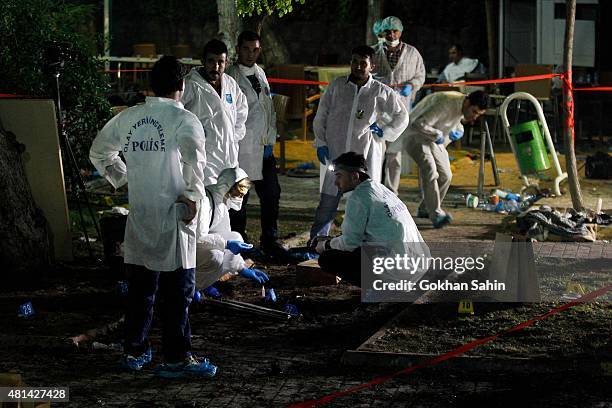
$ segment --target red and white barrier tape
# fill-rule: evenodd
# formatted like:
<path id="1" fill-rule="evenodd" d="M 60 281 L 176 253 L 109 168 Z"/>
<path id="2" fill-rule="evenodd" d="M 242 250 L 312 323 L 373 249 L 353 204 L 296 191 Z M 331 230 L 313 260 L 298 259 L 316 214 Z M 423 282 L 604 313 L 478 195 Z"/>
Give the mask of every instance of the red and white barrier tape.
<path id="1" fill-rule="evenodd" d="M 420 369 L 435 365 L 459 356 L 481 345 L 492 341 L 503 335 L 518 331 L 530 326 L 539 321 L 582 303 L 588 302 L 597 298 L 612 290 L 612 284 L 587 294 L 578 299 L 564 304 L 534 318 L 514 326 L 506 330 L 485 338 L 479 339 L 463 345 L 443 354 L 418 364 L 385 376 L 378 377 L 366 383 L 345 390 L 332 393 L 318 399 L 296 403 L 289 406 L 291 408 L 307 408 L 319 406 L 327 403 L 337 398 L 349 395 L 361 390 L 383 383 L 398 376 L 409 374 Z"/>

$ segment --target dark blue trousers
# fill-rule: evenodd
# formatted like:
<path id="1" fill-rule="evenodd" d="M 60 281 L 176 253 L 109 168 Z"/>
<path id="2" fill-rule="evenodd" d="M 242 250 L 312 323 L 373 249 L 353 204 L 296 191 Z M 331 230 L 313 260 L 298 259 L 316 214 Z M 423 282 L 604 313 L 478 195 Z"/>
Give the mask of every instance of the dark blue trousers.
<path id="1" fill-rule="evenodd" d="M 263 160 L 262 175 L 262 180 L 251 181 L 260 200 L 261 216 L 261 229 L 260 244 L 265 247 L 268 244 L 274 243 L 278 238 L 278 229 L 279 203 L 281 191 L 276 166 L 276 160 L 273 155 Z M 240 211 L 229 210 L 232 231 L 240 233 L 245 242 L 249 242 L 246 232 L 246 224 L 247 218 L 246 209 L 250 192 L 244 196 L 242 206 Z"/>
<path id="2" fill-rule="evenodd" d="M 148 337 L 153 318 L 153 311 L 157 296 L 161 314 L 162 328 L 162 352 L 165 361 L 170 363 L 183 361 L 191 350 L 191 333 L 188 312 L 189 306 L 193 298 L 195 286 L 195 269 L 180 269 L 170 272 L 159 272 L 149 270 L 142 266 L 134 265 L 127 265 L 129 288 L 127 298 L 127 307 L 125 321 L 125 353 L 137 356 L 141 355 L 150 345 Z"/>

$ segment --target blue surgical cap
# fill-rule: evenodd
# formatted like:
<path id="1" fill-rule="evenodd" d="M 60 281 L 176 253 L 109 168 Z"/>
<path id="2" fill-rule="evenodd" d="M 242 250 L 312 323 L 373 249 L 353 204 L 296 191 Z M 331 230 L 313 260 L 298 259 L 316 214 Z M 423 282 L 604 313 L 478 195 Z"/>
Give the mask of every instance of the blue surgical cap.
<path id="1" fill-rule="evenodd" d="M 382 30 L 386 31 L 389 30 L 397 30 L 403 32 L 403 26 L 401 21 L 398 17 L 392 16 L 387 16 L 382 22 Z"/>
<path id="2" fill-rule="evenodd" d="M 383 20 L 378 20 L 374 22 L 373 27 L 372 29 L 375 36 L 377 36 L 381 33 L 384 32 L 382 21 Z"/>

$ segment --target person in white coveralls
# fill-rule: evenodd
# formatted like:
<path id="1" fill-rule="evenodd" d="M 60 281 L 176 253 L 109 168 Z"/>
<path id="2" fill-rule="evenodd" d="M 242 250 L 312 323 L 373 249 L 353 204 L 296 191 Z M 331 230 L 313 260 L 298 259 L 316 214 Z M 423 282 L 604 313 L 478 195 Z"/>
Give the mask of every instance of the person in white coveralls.
<path id="1" fill-rule="evenodd" d="M 331 223 L 335 216 L 341 196 L 334 182 L 335 178 L 332 169 L 326 165 L 343 153 L 354 152 L 363 155 L 368 163 L 369 175 L 373 180 L 380 181 L 384 148 L 383 143 L 395 141 L 408 125 L 409 120 L 407 108 L 400 100 L 400 96 L 389 87 L 371 77 L 371 72 L 373 68 L 372 59 L 374 51 L 371 47 L 363 45 L 352 49 L 351 74 L 334 79 L 322 95 L 313 124 L 318 159 L 321 163 L 321 192 L 320 201 L 315 213 L 315 217 L 310 233 L 311 240 L 317 236 L 329 234 Z"/>
<path id="2" fill-rule="evenodd" d="M 422 200 L 418 208 L 416 216 L 420 218 L 430 218 L 435 229 L 443 227 L 452 221 L 452 217 L 440 207 L 451 183 L 452 175 L 446 145 L 461 138 L 464 132 L 462 122 L 473 122 L 485 113 L 488 103 L 488 95 L 481 91 L 475 91 L 468 95 L 453 91 L 433 93 L 427 96 L 417 104 L 411 115 L 411 122 L 406 132 L 404 148 L 419 167 L 419 182 L 422 193 Z"/>
<path id="3" fill-rule="evenodd" d="M 260 222 L 261 226 L 260 247 L 265 254 L 273 256 L 286 256 L 288 251 L 278 242 L 278 228 L 279 204 L 281 189 L 278 178 L 273 148 L 277 138 L 276 117 L 269 85 L 264 70 L 256 64 L 261 51 L 261 37 L 253 31 L 244 31 L 238 37 L 236 50 L 238 58 L 236 63 L 227 68 L 227 73 L 234 78 L 245 95 L 248 103 L 248 117 L 246 123 L 246 134 L 239 144 L 239 166 L 245 170 L 254 186 L 260 203 Z M 250 192 L 243 197 L 242 209 L 238 211 L 230 210 L 230 215 L 232 230 L 240 233 L 245 241 L 249 241 L 246 230 L 247 218 L 246 208 Z"/>
<path id="4" fill-rule="evenodd" d="M 226 168 L 219 174 L 217 183 L 206 187 L 206 196 L 202 200 L 198 223 L 196 269 L 196 282 L 199 288 L 203 289 L 206 295 L 216 296 L 218 292 L 210 286 L 223 277 L 228 277 L 239 274 L 259 284 L 263 284 L 268 281 L 268 276 L 262 271 L 249 267 L 241 255 L 241 252 L 251 249 L 252 245 L 244 242 L 241 235 L 231 229 L 228 209 L 239 210 L 243 204 L 243 197 L 247 194 L 250 187 L 250 183 L 247 173 L 240 168 Z"/>
<path id="5" fill-rule="evenodd" d="M 335 183 L 342 194 L 351 193 L 347 201 L 345 215 L 342 225 L 342 235 L 333 238 L 322 237 L 316 238 L 316 250 L 321 254 L 318 261 L 323 271 L 336 275 L 357 286 L 361 286 L 362 256 L 362 246 L 367 245 L 381 245 L 391 253 L 408 253 L 414 256 L 429 254 L 429 250 L 423 239 L 406 206 L 398 197 L 382 184 L 370 178 L 364 155 L 349 152 L 341 155 L 333 161 L 334 169 Z M 388 278 L 399 280 L 405 278 L 405 273 L 392 272 L 393 276 Z M 421 270 L 410 279 L 418 279 L 425 271 Z"/>
<path id="6" fill-rule="evenodd" d="M 245 136 L 245 124 L 248 114 L 248 106 L 247 99 L 234 79 L 230 76 L 224 73 L 227 61 L 227 47 L 222 41 L 213 39 L 204 46 L 202 57 L 203 66 L 193 68 L 185 78 L 185 91 L 181 99 L 186 109 L 194 113 L 202 124 L 205 134 L 205 144 L 207 156 L 207 166 L 205 170 L 205 185 L 215 184 L 219 173 L 224 169 L 238 166 L 239 143 Z"/>
<path id="7" fill-rule="evenodd" d="M 374 78 L 393 88 L 399 95 L 409 112 L 418 92 L 424 84 L 426 77 L 425 66 L 421 55 L 415 47 L 404 42 L 401 39 L 404 28 L 400 19 L 392 15 L 382 20 L 381 29 L 385 34 L 385 41 L 375 45 L 374 67 L 373 74 Z M 401 152 L 403 144 L 404 135 L 400 135 L 393 143 L 387 143 L 384 162 L 384 184 L 395 193 L 398 193 L 401 171 Z"/>

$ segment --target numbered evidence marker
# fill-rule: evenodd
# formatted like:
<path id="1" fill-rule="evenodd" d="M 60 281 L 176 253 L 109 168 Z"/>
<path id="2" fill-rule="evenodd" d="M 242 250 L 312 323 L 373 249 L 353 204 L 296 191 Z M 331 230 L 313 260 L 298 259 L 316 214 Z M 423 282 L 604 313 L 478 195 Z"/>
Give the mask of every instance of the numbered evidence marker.
<path id="1" fill-rule="evenodd" d="M 31 316 L 35 314 L 33 306 L 31 302 L 26 302 L 18 307 L 18 317 L 26 318 Z"/>
<path id="2" fill-rule="evenodd" d="M 459 314 L 469 314 L 474 315 L 474 309 L 473 302 L 470 300 L 460 300 L 458 310 Z"/>
<path id="3" fill-rule="evenodd" d="M 579 283 L 573 282 L 569 282 L 566 288 L 566 292 L 569 293 L 573 293 L 581 295 L 587 294 L 583 286 Z"/>
<path id="4" fill-rule="evenodd" d="M 584 288 L 580 283 L 572 282 L 568 282 L 565 291 L 562 296 L 562 300 L 573 300 L 577 299 L 586 293 L 585 289 Z"/>

